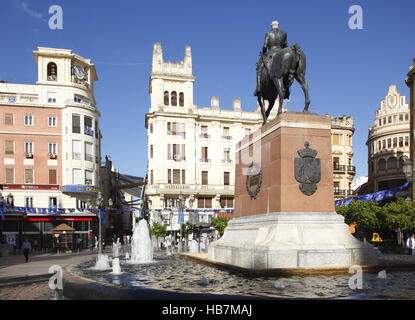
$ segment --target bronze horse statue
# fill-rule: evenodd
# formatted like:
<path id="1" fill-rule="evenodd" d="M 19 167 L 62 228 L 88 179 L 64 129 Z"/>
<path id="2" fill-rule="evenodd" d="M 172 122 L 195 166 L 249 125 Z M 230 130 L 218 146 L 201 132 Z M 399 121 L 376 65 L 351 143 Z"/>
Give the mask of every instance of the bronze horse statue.
<path id="1" fill-rule="evenodd" d="M 308 91 L 308 85 L 305 79 L 306 63 L 306 56 L 297 43 L 291 47 L 287 47 L 272 56 L 272 61 L 266 62 L 267 57 L 262 53 L 258 64 L 263 64 L 260 73 L 260 91 L 258 95 L 258 102 L 260 106 L 264 126 L 274 105 L 276 99 L 279 97 L 279 104 L 278 115 L 282 112 L 283 99 L 289 99 L 289 90 L 295 78 L 299 84 L 300 84 L 305 96 L 305 104 L 303 112 L 307 112 L 310 103 Z M 269 104 L 268 108 L 265 111 L 264 100 L 268 100 Z"/>

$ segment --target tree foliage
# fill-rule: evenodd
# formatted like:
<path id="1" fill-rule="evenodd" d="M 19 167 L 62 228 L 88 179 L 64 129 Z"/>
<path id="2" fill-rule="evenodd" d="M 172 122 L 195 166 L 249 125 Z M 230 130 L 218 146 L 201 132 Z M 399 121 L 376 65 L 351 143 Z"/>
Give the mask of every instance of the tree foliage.
<path id="1" fill-rule="evenodd" d="M 403 198 L 398 198 L 397 201 L 387 203 L 383 206 L 373 200 L 369 202 L 353 201 L 347 206 L 341 206 L 336 208 L 336 212 L 344 216 L 347 224 L 357 223 L 357 227 L 361 229 L 366 237 L 375 232 L 394 230 L 399 227 L 402 231 L 410 231 L 415 229 L 415 202 L 407 201 Z"/>
<path id="2" fill-rule="evenodd" d="M 165 226 L 157 222 L 154 222 L 150 229 L 151 234 L 153 234 L 157 239 L 160 238 L 164 238 L 167 234 L 167 230 Z"/>
<path id="3" fill-rule="evenodd" d="M 219 233 L 221 237 L 224 233 L 225 229 L 227 226 L 230 219 L 230 218 L 225 217 L 221 216 L 217 216 L 217 217 L 212 218 L 212 227 L 214 227 Z"/>

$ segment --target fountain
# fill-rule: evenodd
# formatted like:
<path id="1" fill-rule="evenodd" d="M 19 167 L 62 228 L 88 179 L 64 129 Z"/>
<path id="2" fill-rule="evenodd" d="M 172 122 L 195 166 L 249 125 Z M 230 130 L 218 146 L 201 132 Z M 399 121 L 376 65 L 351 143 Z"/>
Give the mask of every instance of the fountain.
<path id="1" fill-rule="evenodd" d="M 121 274 L 122 273 L 121 271 L 119 258 L 114 258 L 112 264 L 112 274 L 117 275 Z"/>
<path id="2" fill-rule="evenodd" d="M 199 251 L 199 245 L 197 241 L 195 240 L 191 240 L 189 248 L 189 252 L 192 253 L 198 253 Z"/>
<path id="3" fill-rule="evenodd" d="M 113 256 L 114 258 L 119 257 L 119 252 L 121 247 L 121 243 L 119 242 L 119 238 L 117 238 L 117 242 L 115 243 L 113 243 L 113 249 L 112 247 L 113 252 Z"/>
<path id="4" fill-rule="evenodd" d="M 129 254 L 130 253 L 126 252 L 125 257 L 126 260 L 129 260 L 130 258 Z"/>
<path id="5" fill-rule="evenodd" d="M 94 267 L 92 267 L 92 269 L 97 270 L 106 270 L 110 269 L 109 258 L 107 255 L 102 255 L 102 254 L 98 256 L 96 263 Z"/>
<path id="6" fill-rule="evenodd" d="M 131 242 L 131 258 L 130 262 L 135 264 L 140 263 L 148 263 L 153 261 L 153 247 L 149 233 L 148 225 L 146 220 L 142 218 L 134 227 L 133 234 Z"/>

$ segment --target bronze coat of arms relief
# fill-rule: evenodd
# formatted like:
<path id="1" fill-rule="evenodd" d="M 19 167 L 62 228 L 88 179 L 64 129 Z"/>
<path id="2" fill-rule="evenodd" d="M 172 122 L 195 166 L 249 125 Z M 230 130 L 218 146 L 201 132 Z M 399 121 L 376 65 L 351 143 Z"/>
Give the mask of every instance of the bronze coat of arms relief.
<path id="1" fill-rule="evenodd" d="M 246 187 L 251 199 L 255 199 L 260 190 L 262 182 L 262 170 L 261 166 L 257 163 L 256 162 L 252 162 L 250 166 L 248 168 L 246 182 Z"/>
<path id="2" fill-rule="evenodd" d="M 297 151 L 300 157 L 294 159 L 295 172 L 295 176 L 296 180 L 300 183 L 299 187 L 302 193 L 308 196 L 310 196 L 316 192 L 317 188 L 317 183 L 319 183 L 321 179 L 321 163 L 320 159 L 315 158 L 317 154 L 316 150 L 309 148 L 309 143 L 307 140 L 304 144 L 305 148 Z"/>

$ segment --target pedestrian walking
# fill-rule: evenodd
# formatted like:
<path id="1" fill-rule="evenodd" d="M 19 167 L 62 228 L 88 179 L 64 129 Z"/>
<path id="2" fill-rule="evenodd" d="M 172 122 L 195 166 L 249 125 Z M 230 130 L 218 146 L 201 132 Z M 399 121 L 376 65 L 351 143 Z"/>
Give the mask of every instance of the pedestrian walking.
<path id="1" fill-rule="evenodd" d="M 76 240 L 76 244 L 78 253 L 80 252 L 81 248 L 81 239 L 79 235 L 78 238 Z"/>
<path id="2" fill-rule="evenodd" d="M 27 238 L 25 238 L 25 240 L 22 246 L 23 251 L 24 255 L 24 256 L 26 260 L 25 262 L 27 263 L 29 258 L 29 251 L 30 251 L 32 247 L 31 248 L 31 243 L 29 242 Z"/>
<path id="3" fill-rule="evenodd" d="M 411 234 L 413 235 L 407 239 L 406 245 L 408 250 L 408 254 L 410 255 L 414 255 L 415 253 L 415 234 Z"/>
<path id="4" fill-rule="evenodd" d="M 94 239 L 94 245 L 96 249 L 98 245 L 98 240 L 96 235 Z"/>

